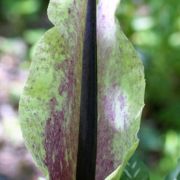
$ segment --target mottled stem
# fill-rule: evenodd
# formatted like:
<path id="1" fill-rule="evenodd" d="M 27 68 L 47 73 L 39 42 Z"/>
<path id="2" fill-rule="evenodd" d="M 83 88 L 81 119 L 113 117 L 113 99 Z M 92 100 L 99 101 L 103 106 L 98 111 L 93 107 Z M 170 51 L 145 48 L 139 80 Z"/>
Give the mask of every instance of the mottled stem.
<path id="1" fill-rule="evenodd" d="M 86 27 L 84 40 L 83 59 L 82 81 L 81 98 L 80 120 L 79 139 L 78 154 L 77 169 L 76 180 L 95 180 L 96 158 L 97 136 L 97 54 L 96 31 L 96 0 L 88 0 L 87 4 Z"/>

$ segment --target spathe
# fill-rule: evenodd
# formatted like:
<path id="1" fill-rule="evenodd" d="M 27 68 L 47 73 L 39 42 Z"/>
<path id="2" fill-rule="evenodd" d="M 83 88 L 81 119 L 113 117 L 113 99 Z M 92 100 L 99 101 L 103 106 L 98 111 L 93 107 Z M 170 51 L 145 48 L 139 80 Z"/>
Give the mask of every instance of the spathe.
<path id="1" fill-rule="evenodd" d="M 51 0 L 49 5 L 48 12 L 49 19 L 55 26 L 44 35 L 34 48 L 33 59 L 28 80 L 20 101 L 20 113 L 21 125 L 26 144 L 33 156 L 37 164 L 46 176 L 54 180 L 72 180 L 76 179 L 76 175 L 79 133 L 81 94 L 81 81 L 82 67 L 83 47 L 86 19 L 86 0 Z M 115 15 L 116 10 L 119 2 L 116 0 L 99 0 L 97 7 L 97 19 L 96 23 L 97 29 L 97 75 L 98 79 L 97 86 L 97 112 L 98 116 L 97 131 L 96 177 L 96 180 L 111 179 L 119 179 L 125 163 L 134 151 L 138 143 L 137 134 L 139 127 L 141 113 L 144 103 L 144 78 L 143 67 L 133 47 L 126 38 L 121 30 Z"/>

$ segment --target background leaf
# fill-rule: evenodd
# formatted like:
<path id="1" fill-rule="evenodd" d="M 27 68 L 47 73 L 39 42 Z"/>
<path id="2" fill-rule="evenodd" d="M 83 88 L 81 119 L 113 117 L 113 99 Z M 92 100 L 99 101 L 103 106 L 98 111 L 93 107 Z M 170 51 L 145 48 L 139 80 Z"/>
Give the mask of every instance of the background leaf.
<path id="1" fill-rule="evenodd" d="M 135 154 L 134 154 L 128 162 L 123 172 L 123 174 L 120 180 L 150 180 L 148 168 L 147 168 L 139 157 Z"/>
<path id="2" fill-rule="evenodd" d="M 180 178 L 180 159 L 177 164 L 177 166 L 174 170 L 169 173 L 165 179 L 166 180 L 179 180 Z"/>

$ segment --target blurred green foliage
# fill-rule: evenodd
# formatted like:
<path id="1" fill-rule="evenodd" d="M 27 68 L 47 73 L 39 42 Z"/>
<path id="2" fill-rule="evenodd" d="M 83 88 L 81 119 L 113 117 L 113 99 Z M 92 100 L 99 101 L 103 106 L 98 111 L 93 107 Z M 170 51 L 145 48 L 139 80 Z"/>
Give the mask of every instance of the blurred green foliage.
<path id="1" fill-rule="evenodd" d="M 38 28 L 46 28 L 51 25 L 50 24 L 47 19 L 47 15 L 46 11 L 49 0 L 15 0 L 17 1 L 11 0 L 1 0 L 0 3 L 0 34 L 1 34 L 12 37 L 13 36 L 18 36 L 23 34 L 26 29 L 34 29 L 34 30 Z"/>
<path id="2" fill-rule="evenodd" d="M 122 0 L 121 5 L 118 10 L 117 15 L 120 22 L 121 26 L 125 33 L 132 42 L 137 50 L 144 64 L 146 80 L 146 90 L 145 105 L 141 129 L 139 133 L 140 141 L 140 145 L 136 153 L 139 158 L 143 160 L 149 170 L 150 179 L 155 180 L 160 180 L 165 178 L 169 180 L 173 177 L 178 177 L 179 167 L 178 158 L 180 158 L 180 4 L 178 0 Z M 45 30 L 49 28 L 51 25 L 47 18 L 46 8 L 47 9 L 48 0 L 0 0 L 0 36 L 17 37 L 21 37 L 30 46 L 36 42 Z M 130 165 L 132 160 L 129 161 Z"/>
<path id="3" fill-rule="evenodd" d="M 180 162 L 179 160 L 177 167 L 171 172 L 169 172 L 171 173 L 167 175 L 165 179 L 166 180 L 171 180 L 175 179 L 179 180 L 180 178 Z"/>

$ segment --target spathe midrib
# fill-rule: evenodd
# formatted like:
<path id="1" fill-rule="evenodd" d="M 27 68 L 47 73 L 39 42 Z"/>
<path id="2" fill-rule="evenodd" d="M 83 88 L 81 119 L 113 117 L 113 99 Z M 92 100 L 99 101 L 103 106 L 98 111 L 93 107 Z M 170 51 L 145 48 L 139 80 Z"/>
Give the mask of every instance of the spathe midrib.
<path id="1" fill-rule="evenodd" d="M 97 136 L 97 52 L 96 29 L 96 0 L 87 0 L 87 4 L 86 25 L 84 41 L 83 54 L 82 78 L 81 97 L 80 117 L 79 138 L 78 154 L 77 161 L 77 165 L 76 180 L 95 180 L 96 158 Z"/>

